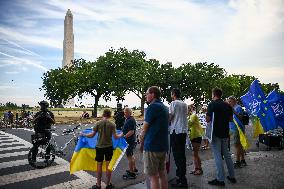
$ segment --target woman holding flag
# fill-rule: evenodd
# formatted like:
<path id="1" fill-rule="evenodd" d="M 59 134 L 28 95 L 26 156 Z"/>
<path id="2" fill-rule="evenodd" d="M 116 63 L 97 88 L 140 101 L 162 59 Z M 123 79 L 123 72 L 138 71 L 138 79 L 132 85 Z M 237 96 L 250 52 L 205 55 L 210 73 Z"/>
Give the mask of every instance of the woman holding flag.
<path id="1" fill-rule="evenodd" d="M 233 133 L 233 138 L 235 149 L 236 158 L 236 162 L 234 164 L 234 168 L 240 168 L 247 165 L 246 161 L 245 160 L 245 152 L 244 148 L 243 143 L 240 136 L 245 134 L 245 127 L 242 123 L 241 121 L 243 117 L 243 112 L 244 112 L 241 106 L 237 104 L 237 101 L 235 97 L 234 96 L 230 96 L 229 98 L 228 96 L 227 102 L 229 103 L 233 110 L 234 115 L 233 116 L 233 122 L 230 122 L 230 129 Z"/>

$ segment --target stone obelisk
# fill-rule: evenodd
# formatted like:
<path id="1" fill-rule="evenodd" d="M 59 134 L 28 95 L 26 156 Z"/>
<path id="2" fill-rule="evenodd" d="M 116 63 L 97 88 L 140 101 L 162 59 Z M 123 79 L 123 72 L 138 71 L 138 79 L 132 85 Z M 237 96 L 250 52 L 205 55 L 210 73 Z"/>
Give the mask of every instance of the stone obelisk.
<path id="1" fill-rule="evenodd" d="M 72 63 L 71 60 L 74 60 L 74 43 L 73 24 L 73 16 L 70 9 L 69 8 L 65 16 L 64 23 L 64 31 L 63 50 L 63 54 L 62 67 L 68 67 L 73 64 Z M 74 98 L 69 98 L 65 103 L 64 107 L 72 108 L 75 107 L 75 102 Z"/>
<path id="2" fill-rule="evenodd" d="M 74 60 L 74 42 L 73 25 L 73 16 L 70 10 L 69 8 L 65 16 L 64 25 L 64 32 L 63 49 L 63 56 L 62 67 L 69 66 L 72 64 L 71 60 Z"/>

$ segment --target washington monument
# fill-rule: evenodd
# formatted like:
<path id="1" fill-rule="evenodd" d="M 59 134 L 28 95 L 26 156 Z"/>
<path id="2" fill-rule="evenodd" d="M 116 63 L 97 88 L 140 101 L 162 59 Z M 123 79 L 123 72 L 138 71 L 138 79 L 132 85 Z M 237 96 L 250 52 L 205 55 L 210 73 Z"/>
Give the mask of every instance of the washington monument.
<path id="1" fill-rule="evenodd" d="M 73 16 L 70 10 L 69 8 L 65 16 L 64 23 L 64 31 L 63 50 L 63 54 L 62 67 L 68 66 L 66 67 L 68 67 L 73 64 L 72 63 L 71 60 L 74 60 L 74 43 L 73 24 Z M 75 107 L 75 102 L 74 98 L 71 98 L 66 102 L 64 107 Z"/>
<path id="2" fill-rule="evenodd" d="M 68 10 L 65 17 L 64 24 L 64 32 L 63 49 L 63 56 L 62 67 L 66 66 L 70 66 L 71 64 L 71 60 L 74 60 L 74 42 L 73 25 L 73 16 L 69 8 Z"/>

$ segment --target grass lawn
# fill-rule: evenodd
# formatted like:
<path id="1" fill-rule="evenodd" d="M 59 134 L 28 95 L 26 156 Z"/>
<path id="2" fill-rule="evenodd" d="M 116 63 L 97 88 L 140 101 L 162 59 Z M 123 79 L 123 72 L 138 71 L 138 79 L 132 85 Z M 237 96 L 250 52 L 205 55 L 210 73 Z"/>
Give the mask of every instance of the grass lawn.
<path id="1" fill-rule="evenodd" d="M 78 123 L 93 123 L 102 118 L 102 115 L 103 109 L 98 109 L 98 117 L 96 118 L 81 119 L 81 116 L 83 112 L 84 111 L 88 112 L 91 117 L 93 108 L 84 109 L 82 108 L 49 108 L 50 111 L 52 111 L 55 117 L 56 124 Z M 143 120 L 143 118 L 144 117 L 140 116 L 140 110 L 135 110 L 134 109 L 133 114 L 136 120 Z M 16 113 L 18 113 L 20 118 L 21 113 L 21 109 L 16 109 L 18 110 L 12 110 L 12 111 L 14 115 L 14 120 L 15 118 Z M 29 111 L 34 113 L 34 114 L 40 110 L 38 109 L 28 109 L 25 111 Z M 1 112 L 0 113 L 2 119 L 4 111 L 3 111 Z M 112 116 L 114 113 L 115 109 L 112 109 Z"/>

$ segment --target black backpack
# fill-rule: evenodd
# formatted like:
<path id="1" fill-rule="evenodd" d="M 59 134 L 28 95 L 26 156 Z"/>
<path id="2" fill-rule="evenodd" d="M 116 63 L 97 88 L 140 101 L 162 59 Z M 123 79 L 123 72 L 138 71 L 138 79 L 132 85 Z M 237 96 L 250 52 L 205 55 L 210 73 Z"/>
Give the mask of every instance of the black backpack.
<path id="1" fill-rule="evenodd" d="M 242 121 L 243 125 L 248 125 L 249 123 L 249 115 L 246 111 L 244 112 L 243 113 Z"/>

